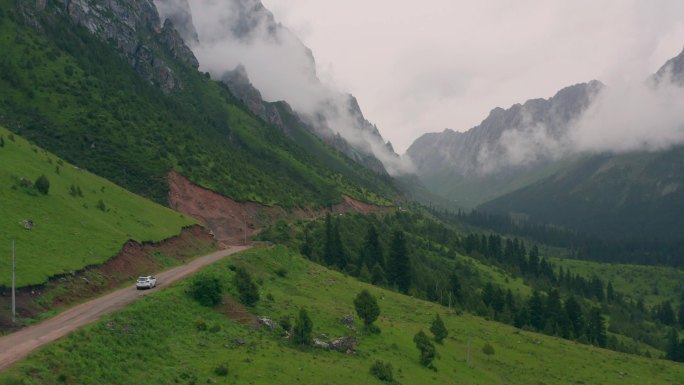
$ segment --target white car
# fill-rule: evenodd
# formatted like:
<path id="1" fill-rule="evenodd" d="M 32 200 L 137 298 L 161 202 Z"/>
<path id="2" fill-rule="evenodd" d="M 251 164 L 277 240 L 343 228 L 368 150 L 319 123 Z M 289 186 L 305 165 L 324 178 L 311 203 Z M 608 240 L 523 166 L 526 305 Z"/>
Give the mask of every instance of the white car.
<path id="1" fill-rule="evenodd" d="M 142 276 L 137 279 L 136 286 L 137 290 L 144 289 L 150 289 L 156 287 L 157 279 L 153 276 Z"/>

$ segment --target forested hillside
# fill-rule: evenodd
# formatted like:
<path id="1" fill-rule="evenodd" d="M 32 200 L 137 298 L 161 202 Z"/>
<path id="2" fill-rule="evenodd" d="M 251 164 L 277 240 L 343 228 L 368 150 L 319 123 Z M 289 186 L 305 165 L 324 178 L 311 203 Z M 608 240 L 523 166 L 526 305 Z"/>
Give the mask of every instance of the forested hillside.
<path id="1" fill-rule="evenodd" d="M 166 202 L 166 174 L 174 168 L 198 184 L 239 200 L 248 200 L 291 207 L 313 205 L 324 206 L 341 200 L 341 195 L 346 194 L 366 201 L 386 203 L 396 193 L 389 179 L 369 171 L 326 146 L 308 132 L 301 132 L 319 153 L 311 152 L 243 108 L 225 87 L 197 71 L 190 55 L 169 23 L 162 28 L 156 10 L 138 10 L 144 2 L 134 2 L 126 7 L 139 7 L 126 12 L 137 29 L 131 30 L 113 15 L 86 15 L 84 21 L 64 12 L 62 2 L 48 2 L 45 8 L 22 3 L 18 10 L 14 1 L 3 0 L 0 9 L 0 49 L 6 53 L 0 60 L 0 81 L 4 91 L 0 96 L 0 120 L 10 129 L 71 162 L 105 177 L 133 191 L 159 202 Z M 88 16 L 109 30 L 119 28 L 135 37 L 122 41 L 93 34 L 80 24 L 89 22 Z M 132 52 L 121 44 L 133 44 Z"/>

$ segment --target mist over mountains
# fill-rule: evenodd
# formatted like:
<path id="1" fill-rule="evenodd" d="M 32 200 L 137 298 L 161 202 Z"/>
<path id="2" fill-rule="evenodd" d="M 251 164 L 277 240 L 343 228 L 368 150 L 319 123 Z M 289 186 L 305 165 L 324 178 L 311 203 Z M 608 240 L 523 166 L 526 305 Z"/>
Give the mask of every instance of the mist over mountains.
<path id="1" fill-rule="evenodd" d="M 534 99 L 507 109 L 495 108 L 481 124 L 464 133 L 447 130 L 441 133 L 426 134 L 416 140 L 407 152 L 418 165 L 419 173 L 437 168 L 448 168 L 458 175 L 482 176 L 532 166 L 540 162 L 561 160 L 580 154 L 611 153 L 616 154 L 639 151 L 656 151 L 667 150 L 684 142 L 684 89 L 682 83 L 684 52 L 663 66 L 652 78 L 634 84 L 622 83 L 605 86 L 597 81 L 567 87 L 548 99 Z"/>
<path id="2" fill-rule="evenodd" d="M 264 106 L 262 102 L 285 101 L 296 113 L 297 117 L 322 139 L 351 158 L 380 172 L 387 172 L 394 175 L 412 171 L 413 167 L 409 161 L 398 156 L 384 140 L 375 126 L 366 120 L 356 99 L 351 95 L 339 91 L 321 82 L 317 76 L 315 60 L 311 51 L 289 30 L 277 22 L 271 12 L 258 0 L 234 0 L 228 1 L 206 0 L 155 0 L 162 18 L 172 20 L 191 47 L 200 62 L 200 69 L 209 72 L 213 78 L 224 80 L 235 94 L 258 115 L 277 126 L 285 119 L 271 107 Z"/>

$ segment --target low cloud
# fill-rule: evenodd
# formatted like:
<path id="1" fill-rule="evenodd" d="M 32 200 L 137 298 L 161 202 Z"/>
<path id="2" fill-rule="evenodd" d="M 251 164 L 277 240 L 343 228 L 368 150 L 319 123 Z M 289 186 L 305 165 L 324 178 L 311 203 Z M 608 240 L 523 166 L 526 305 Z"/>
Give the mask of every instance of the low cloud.
<path id="1" fill-rule="evenodd" d="M 658 82 L 652 79 L 644 82 L 621 82 L 603 87 L 592 97 L 589 106 L 579 115 L 562 125 L 561 129 L 541 123 L 522 124 L 517 128 L 504 131 L 498 140 L 481 148 L 477 157 L 478 171 L 483 174 L 495 172 L 508 168 L 522 167 L 549 160 L 558 160 L 576 155 L 603 153 L 617 154 L 644 151 L 649 152 L 665 150 L 684 144 L 684 89 L 666 73 Z"/>
<path id="2" fill-rule="evenodd" d="M 316 64 L 311 51 L 289 30 L 277 22 L 269 11 L 264 8 L 259 0 L 188 0 L 199 40 L 191 46 L 200 63 L 200 70 L 209 72 L 214 79 L 219 79 L 228 71 L 234 70 L 240 64 L 244 66 L 254 86 L 259 90 L 266 101 L 287 101 L 301 117 L 323 132 L 328 129 L 340 134 L 344 139 L 355 147 L 372 154 L 382 162 L 389 173 L 394 174 L 413 171 L 410 159 L 398 157 L 389 150 L 379 135 L 373 135 L 375 129 L 366 122 L 359 120 L 354 111 L 350 111 L 350 96 L 319 80 L 316 71 Z M 156 0 L 162 16 L 177 4 L 186 0 Z M 158 3 L 166 3 L 162 8 Z"/>

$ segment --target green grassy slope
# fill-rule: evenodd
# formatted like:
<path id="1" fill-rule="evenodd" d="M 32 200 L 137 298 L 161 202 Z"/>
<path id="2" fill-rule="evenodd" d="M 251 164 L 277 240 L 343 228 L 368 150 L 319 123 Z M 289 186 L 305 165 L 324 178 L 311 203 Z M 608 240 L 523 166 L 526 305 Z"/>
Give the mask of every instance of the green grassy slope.
<path id="1" fill-rule="evenodd" d="M 626 355 L 527 332 L 467 315 L 448 314 L 445 308 L 364 284 L 309 262 L 283 248 L 253 250 L 210 267 L 202 273 L 218 277 L 232 291 L 230 264 L 245 265 L 260 283 L 262 299 L 251 312 L 276 319 L 296 313 L 301 305 L 306 307 L 313 320 L 315 337 L 330 338 L 354 333 L 338 322 L 342 316 L 353 313 L 352 299 L 362 288 L 367 288 L 378 298 L 381 314 L 378 324 L 382 334 L 367 336 L 359 335 L 358 354 L 351 355 L 314 349 L 296 349 L 276 331 L 239 324 L 225 316 L 223 306 L 213 309 L 201 307 L 186 293 L 190 280 L 150 295 L 123 310 L 36 352 L 0 376 L 0 384 L 96 383 L 101 384 L 130 384 L 151 381 L 159 383 L 218 383 L 269 384 L 278 383 L 381 384 L 367 373 L 371 364 L 376 358 L 393 364 L 395 377 L 402 384 L 644 384 L 680 384 L 684 379 L 684 365 Z M 412 338 L 419 329 L 427 330 L 435 313 L 441 313 L 451 335 L 438 348 L 437 371 L 421 368 Z M 481 352 L 485 342 L 494 346 L 495 354 L 489 358 Z M 228 367 L 228 376 L 218 376 L 214 370 L 221 365 Z M 203 321 L 209 329 L 201 331 L 195 326 Z M 471 353 L 470 365 L 465 360 L 469 344 Z"/>
<path id="2" fill-rule="evenodd" d="M 481 205 L 481 210 L 499 213 L 522 213 L 539 222 L 556 224 L 587 233 L 618 240 L 682 241 L 681 223 L 682 219 L 681 213 L 684 208 L 684 191 L 681 187 L 684 182 L 684 151 L 681 147 L 657 153 L 640 153 L 617 155 L 597 155 L 580 160 L 550 177 Z"/>
<path id="3" fill-rule="evenodd" d="M 43 283 L 51 276 L 77 270 L 89 265 L 102 263 L 116 254 L 127 240 L 146 241 L 158 241 L 179 234 L 182 227 L 194 224 L 193 220 L 134 194 L 106 180 L 68 163 L 0 127 L 0 134 L 5 144 L 0 149 L 0 256 L 0 286 L 9 286 L 11 282 L 10 269 L 11 240 L 16 239 L 17 277 L 18 287 Z M 45 175 L 50 183 L 49 194 L 43 195 L 32 187 L 22 187 L 20 179 L 35 181 L 41 175 Z M 35 224 L 32 230 L 26 230 L 20 222 L 31 219 Z M 83 196 L 72 196 L 69 192 L 71 186 L 78 186 Z M 101 200 L 103 209 L 97 207 Z"/>
<path id="4" fill-rule="evenodd" d="M 684 270 L 680 269 L 655 266 L 650 266 L 623 264 L 609 264 L 578 260 L 551 258 L 555 265 L 573 273 L 588 277 L 595 275 L 607 282 L 612 282 L 615 290 L 626 295 L 628 299 L 636 301 L 643 298 L 645 305 L 651 307 L 668 300 L 677 305 L 684 290 Z"/>
<path id="5" fill-rule="evenodd" d="M 1 0 L 0 5 L 0 52 L 5 53 L 0 61 L 0 121 L 16 132 L 73 163 L 89 169 L 135 192 L 161 203 L 166 203 L 167 191 L 165 176 L 174 168 L 197 184 L 238 200 L 288 207 L 323 206 L 341 201 L 341 195 L 346 194 L 368 202 L 386 203 L 396 192 L 390 181 L 373 175 L 366 170 L 346 166 L 336 155 L 327 159 L 340 167 L 329 167 L 305 148 L 245 110 L 221 84 L 213 81 L 193 68 L 178 62 L 167 51 L 155 50 L 154 54 L 164 59 L 172 68 L 183 88 L 166 95 L 159 89 L 143 81 L 111 45 L 98 40 L 85 30 L 58 16 L 52 15 L 49 6 L 42 24 L 45 34 L 40 34 L 22 23 L 13 11 L 15 1 Z M 140 36 L 141 41 L 156 41 L 158 35 Z M 333 151 L 327 147 L 316 150 Z"/>

